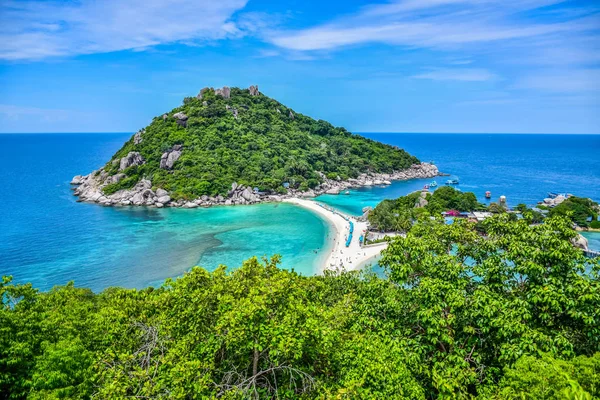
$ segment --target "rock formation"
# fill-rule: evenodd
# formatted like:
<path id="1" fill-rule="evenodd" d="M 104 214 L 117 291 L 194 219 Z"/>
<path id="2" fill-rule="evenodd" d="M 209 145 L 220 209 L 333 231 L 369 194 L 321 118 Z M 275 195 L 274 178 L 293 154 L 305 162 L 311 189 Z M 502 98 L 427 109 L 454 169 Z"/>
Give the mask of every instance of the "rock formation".
<path id="1" fill-rule="evenodd" d="M 257 96 L 261 93 L 259 93 L 258 85 L 251 85 L 249 88 L 250 95 L 253 96 Z"/>
<path id="2" fill-rule="evenodd" d="M 587 251 L 589 250 L 588 245 L 588 241 L 585 237 L 580 234 L 578 234 L 578 236 L 572 240 L 573 243 L 575 247 L 582 249 L 585 251 Z"/>
<path id="3" fill-rule="evenodd" d="M 422 191 L 419 197 L 415 206 L 417 208 L 422 208 L 428 205 L 428 201 L 426 199 L 427 192 L 426 191 Z"/>
<path id="4" fill-rule="evenodd" d="M 293 121 L 294 119 L 294 115 L 292 111 L 290 109 L 289 112 L 289 116 Z"/>
<path id="5" fill-rule="evenodd" d="M 84 182 L 83 181 L 84 176 L 80 175 L 77 175 L 73 177 L 70 183 L 72 185 L 79 185 Z"/>
<path id="6" fill-rule="evenodd" d="M 175 145 L 172 149 L 162 154 L 160 162 L 160 169 L 172 169 L 174 164 L 180 157 L 182 153 L 182 145 Z"/>
<path id="7" fill-rule="evenodd" d="M 136 152 L 129 152 L 126 156 L 120 159 L 119 168 L 120 171 L 124 170 L 129 167 L 131 166 L 140 165 L 144 164 L 144 160 L 140 153 Z"/>
<path id="8" fill-rule="evenodd" d="M 143 141 L 142 134 L 146 131 L 144 130 L 139 130 L 134 136 L 134 143 L 135 145 L 139 145 Z"/>
<path id="9" fill-rule="evenodd" d="M 198 97 L 196 98 L 200 100 L 202 99 L 205 92 L 209 90 L 211 90 L 207 87 L 203 88 L 202 88 L 199 93 L 196 97 Z"/>
<path id="10" fill-rule="evenodd" d="M 554 198 L 545 198 L 544 201 L 545 204 L 551 207 L 556 206 L 560 204 L 566 200 L 566 197 L 562 195 L 559 195 Z"/>
<path id="11" fill-rule="evenodd" d="M 362 220 L 366 221 L 367 220 L 369 215 L 373 210 L 373 208 L 369 206 L 362 208 L 363 215 L 362 216 Z"/>
<path id="12" fill-rule="evenodd" d="M 225 99 L 229 99 L 230 97 L 230 88 L 226 86 L 225 86 L 221 89 L 216 89 L 215 91 L 215 95 L 220 95 Z"/>
<path id="13" fill-rule="evenodd" d="M 143 179 L 130 189 L 123 189 L 109 195 L 103 193 L 103 188 L 124 178 L 125 174 L 117 174 L 111 177 L 102 169 L 85 176 L 78 175 L 72 178 L 71 184 L 75 185 L 74 194 L 79 197 L 80 201 L 94 202 L 106 206 L 117 205 L 124 206 L 129 205 L 163 207 L 176 207 L 187 208 L 208 207 L 214 205 L 237 205 L 252 204 L 268 201 L 276 202 L 289 197 L 314 197 L 324 193 L 337 194 L 350 188 L 371 185 L 375 182 L 388 182 L 392 180 L 404 180 L 420 178 L 430 178 L 438 175 L 437 166 L 425 163 L 414 165 L 408 169 L 390 174 L 361 174 L 358 178 L 346 180 L 328 179 L 323 173 L 319 173 L 323 183 L 314 188 L 304 191 L 289 189 L 286 195 L 255 192 L 252 188 L 233 182 L 226 198 L 220 195 L 211 197 L 205 195 L 191 201 L 173 200 L 170 193 L 166 190 L 160 188 L 152 192 L 152 184 L 148 179 Z M 177 145 L 161 156 L 161 168 L 171 169 L 175 161 L 180 157 L 182 149 L 181 145 Z M 365 215 L 370 211 L 363 209 Z"/>
<path id="14" fill-rule="evenodd" d="M 173 115 L 173 116 L 176 120 L 176 121 L 180 126 L 187 127 L 187 124 L 188 116 L 182 112 L 179 112 Z"/>

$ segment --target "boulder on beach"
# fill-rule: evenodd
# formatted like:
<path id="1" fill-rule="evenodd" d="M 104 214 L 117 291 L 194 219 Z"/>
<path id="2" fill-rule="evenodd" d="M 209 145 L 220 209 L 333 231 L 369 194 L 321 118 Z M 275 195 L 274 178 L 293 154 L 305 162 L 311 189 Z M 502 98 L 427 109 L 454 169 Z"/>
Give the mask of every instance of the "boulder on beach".
<path id="1" fill-rule="evenodd" d="M 586 238 L 580 234 L 578 234 L 578 236 L 572 239 L 574 240 L 572 241 L 575 247 L 582 249 L 585 251 L 587 251 L 589 250 L 588 246 L 588 242 L 587 238 Z"/>
<path id="2" fill-rule="evenodd" d="M 171 197 L 167 195 L 165 195 L 157 198 L 157 202 L 164 204 L 166 204 L 170 202 L 171 201 Z"/>

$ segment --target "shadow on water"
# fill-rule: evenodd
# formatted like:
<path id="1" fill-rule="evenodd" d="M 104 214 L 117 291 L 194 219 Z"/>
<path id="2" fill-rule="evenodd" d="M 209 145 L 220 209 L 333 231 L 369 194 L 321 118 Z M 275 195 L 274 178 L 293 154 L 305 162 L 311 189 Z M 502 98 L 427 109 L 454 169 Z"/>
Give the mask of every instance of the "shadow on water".
<path id="1" fill-rule="evenodd" d="M 114 212 L 124 214 L 126 217 L 146 221 L 163 221 L 165 218 L 165 211 L 156 208 L 146 207 L 138 207 L 127 206 L 123 207 L 113 207 Z"/>

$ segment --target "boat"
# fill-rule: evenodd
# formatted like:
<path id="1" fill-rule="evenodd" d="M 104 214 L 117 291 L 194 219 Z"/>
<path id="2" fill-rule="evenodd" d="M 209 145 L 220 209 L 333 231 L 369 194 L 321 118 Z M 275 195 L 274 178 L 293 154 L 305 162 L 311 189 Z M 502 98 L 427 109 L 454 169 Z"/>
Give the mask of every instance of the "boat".
<path id="1" fill-rule="evenodd" d="M 423 190 L 428 190 L 429 189 L 429 185 L 425 184 L 427 185 L 424 185 Z"/>
<path id="2" fill-rule="evenodd" d="M 490 199 L 491 197 L 491 193 L 490 191 L 486 191 L 485 193 L 485 197 L 486 199 Z"/>
<path id="3" fill-rule="evenodd" d="M 345 195 L 349 195 L 350 193 L 347 189 L 344 193 Z"/>
<path id="4" fill-rule="evenodd" d="M 457 179 L 450 179 L 446 181 L 446 184 L 449 185 L 455 185 L 459 184 L 459 180 Z"/>
<path id="5" fill-rule="evenodd" d="M 432 181 L 429 185 L 429 187 L 436 187 L 438 185 L 436 181 Z"/>

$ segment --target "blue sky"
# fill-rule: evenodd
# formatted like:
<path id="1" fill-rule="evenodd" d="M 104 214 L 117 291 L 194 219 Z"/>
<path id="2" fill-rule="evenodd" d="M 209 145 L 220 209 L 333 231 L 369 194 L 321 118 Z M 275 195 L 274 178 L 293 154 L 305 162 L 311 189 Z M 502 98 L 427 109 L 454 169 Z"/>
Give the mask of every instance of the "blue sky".
<path id="1" fill-rule="evenodd" d="M 356 132 L 413 132 L 600 133 L 600 1 L 521 0 L 403 0 L 384 2 L 343 1 L 197 0 L 82 0 L 74 1 L 0 0 L 0 132 L 123 132 L 139 130 L 154 117 L 180 104 L 184 96 L 195 95 L 203 86 L 247 86 L 258 83 L 261 91 L 302 113 L 323 119 Z"/>

